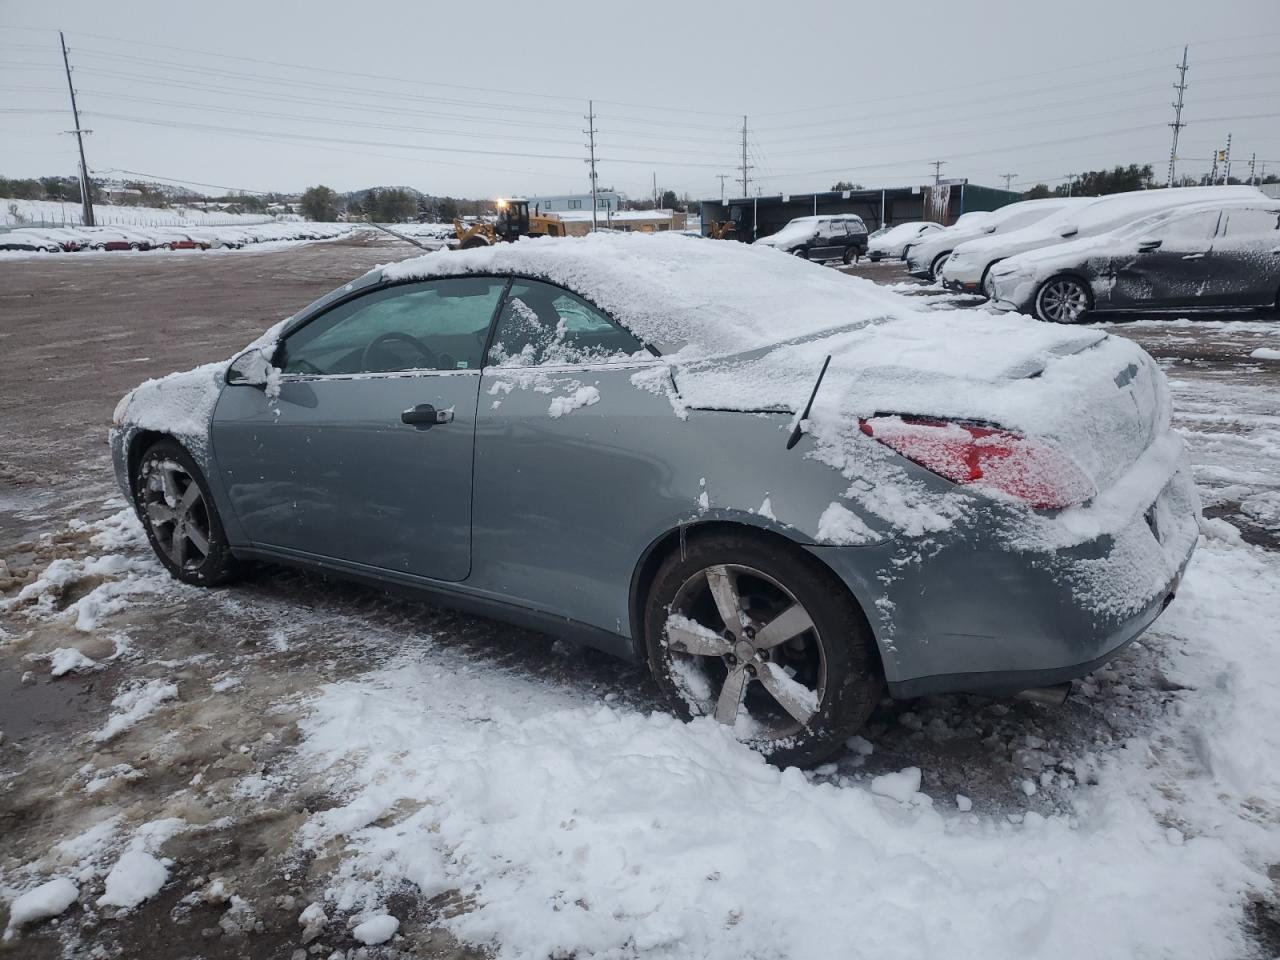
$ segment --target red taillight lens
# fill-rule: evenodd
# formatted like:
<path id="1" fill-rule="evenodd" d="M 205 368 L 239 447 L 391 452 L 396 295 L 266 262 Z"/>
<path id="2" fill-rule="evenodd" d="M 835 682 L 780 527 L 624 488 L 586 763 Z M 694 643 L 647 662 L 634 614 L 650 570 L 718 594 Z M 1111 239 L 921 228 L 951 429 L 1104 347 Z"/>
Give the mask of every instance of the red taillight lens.
<path id="1" fill-rule="evenodd" d="M 946 421 L 886 416 L 858 421 L 862 432 L 926 469 L 958 484 L 973 485 L 1001 491 L 1037 508 L 1056 509 L 1082 503 L 1095 493 L 1093 483 L 1066 454 L 1050 442 L 1029 439 L 1013 432 Z"/>

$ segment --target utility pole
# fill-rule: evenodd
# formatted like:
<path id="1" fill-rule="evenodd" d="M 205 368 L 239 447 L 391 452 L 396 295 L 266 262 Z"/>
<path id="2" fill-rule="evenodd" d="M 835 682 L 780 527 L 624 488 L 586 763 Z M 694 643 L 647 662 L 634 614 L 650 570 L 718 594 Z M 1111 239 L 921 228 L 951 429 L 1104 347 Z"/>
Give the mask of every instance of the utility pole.
<path id="1" fill-rule="evenodd" d="M 589 122 L 588 130 L 584 131 L 589 137 L 588 147 L 589 151 L 589 156 L 588 160 L 590 172 L 592 207 L 592 232 L 597 231 L 597 178 L 595 148 L 595 136 L 593 100 L 589 100 L 589 112 L 587 118 Z"/>
<path id="2" fill-rule="evenodd" d="M 1006 180 L 1006 191 L 1011 191 L 1011 180 L 1019 174 L 1013 173 L 1005 173 L 998 175 Z"/>
<path id="3" fill-rule="evenodd" d="M 748 135 L 747 120 L 747 116 L 743 115 L 743 120 L 741 146 L 741 153 L 742 157 L 740 169 L 741 173 L 742 195 L 746 199 L 749 195 L 748 189 L 749 177 L 748 173 L 751 168 L 748 163 L 748 152 L 747 139 Z"/>
<path id="4" fill-rule="evenodd" d="M 1076 174 L 1072 173 L 1065 176 L 1066 181 L 1067 180 L 1068 191 L 1067 196 L 1069 199 L 1072 195 L 1075 175 Z"/>
<path id="5" fill-rule="evenodd" d="M 63 33 L 60 30 L 60 40 L 75 125 L 75 133 L 77 137 L 80 162 L 80 179 L 82 199 L 82 221 L 85 226 L 95 226 L 89 179 L 83 143 L 83 133 L 90 132 L 81 130 L 74 88 L 72 83 L 67 50 Z"/>
<path id="6" fill-rule="evenodd" d="M 654 208 L 655 212 L 659 209 L 659 196 L 656 178 L 656 171 L 652 173 L 653 179 L 653 188 Z"/>
<path id="7" fill-rule="evenodd" d="M 1184 103 L 1184 94 L 1187 87 L 1186 80 L 1186 74 L 1188 69 L 1188 47 L 1184 45 L 1184 51 L 1181 64 L 1176 66 L 1180 74 L 1179 82 L 1173 86 L 1177 91 L 1177 101 L 1171 105 L 1175 108 L 1175 121 L 1168 125 L 1173 128 L 1167 187 L 1174 187 L 1178 143 L 1180 130 L 1187 125 L 1181 121 L 1181 115 Z"/>
<path id="8" fill-rule="evenodd" d="M 1223 185 L 1229 184 L 1231 164 L 1231 148 L 1232 136 L 1229 132 L 1227 139 L 1226 148 L 1224 152 L 1224 168 Z"/>
<path id="9" fill-rule="evenodd" d="M 725 203 L 725 180 L 730 178 L 731 175 L 722 174 L 718 175 L 721 185 L 721 204 Z"/>
<path id="10" fill-rule="evenodd" d="M 1255 177 L 1256 156 L 1256 152 L 1251 155 L 1249 163 L 1249 185 L 1254 185 Z"/>
<path id="11" fill-rule="evenodd" d="M 947 161 L 935 161 L 931 163 L 935 168 L 935 181 L 934 185 L 936 189 L 940 184 L 940 172 L 941 166 L 945 165 Z"/>

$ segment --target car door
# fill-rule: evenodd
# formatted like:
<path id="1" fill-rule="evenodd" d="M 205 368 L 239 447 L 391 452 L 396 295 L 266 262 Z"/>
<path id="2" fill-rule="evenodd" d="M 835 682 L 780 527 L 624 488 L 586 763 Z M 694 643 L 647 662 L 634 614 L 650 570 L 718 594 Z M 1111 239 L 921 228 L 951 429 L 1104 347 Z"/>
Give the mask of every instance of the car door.
<path id="1" fill-rule="evenodd" d="M 1224 211 L 1217 235 L 1206 260 L 1209 277 L 1209 294 L 1217 304 L 1225 306 L 1269 306 L 1275 304 L 1280 286 L 1280 213 L 1276 209 L 1232 208 Z"/>
<path id="2" fill-rule="evenodd" d="M 1221 212 L 1203 210 L 1171 217 L 1137 238 L 1131 252 L 1121 257 L 1116 267 L 1116 281 L 1112 294 L 1112 307 L 1128 309 L 1154 309 L 1210 305 L 1206 298 L 1209 274 L 1207 258 Z"/>
<path id="3" fill-rule="evenodd" d="M 814 242 L 814 248 L 811 252 L 811 258 L 820 260 L 833 259 L 842 256 L 847 240 L 847 227 L 844 220 L 829 220 L 820 222 L 817 238 Z"/>
<path id="4" fill-rule="evenodd" d="M 495 277 L 466 277 L 382 286 L 331 306 L 285 336 L 273 360 L 280 370 L 278 390 L 230 384 L 222 392 L 211 427 L 216 460 L 237 520 L 254 546 L 287 554 L 326 559 L 413 576 L 448 581 L 465 580 L 470 570 L 472 467 L 476 407 L 484 348 L 506 281 Z"/>
<path id="5" fill-rule="evenodd" d="M 669 450 L 683 422 L 672 411 L 674 389 L 666 364 L 605 313 L 569 291 L 545 282 L 514 279 L 497 325 L 481 385 L 476 435 L 472 586 L 550 614 L 614 625 L 617 584 L 629 582 L 639 551 L 653 538 L 653 515 L 673 486 L 668 467 L 646 450 Z M 617 632 L 626 634 L 627 624 L 616 623 Z"/>

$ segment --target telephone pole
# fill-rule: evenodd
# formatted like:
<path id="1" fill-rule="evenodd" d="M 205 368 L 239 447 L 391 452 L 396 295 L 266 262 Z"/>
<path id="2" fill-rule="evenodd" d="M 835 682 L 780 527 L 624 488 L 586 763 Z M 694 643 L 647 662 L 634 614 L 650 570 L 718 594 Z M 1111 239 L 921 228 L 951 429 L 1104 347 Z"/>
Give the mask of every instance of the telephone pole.
<path id="1" fill-rule="evenodd" d="M 720 174 L 716 176 L 719 178 L 721 185 L 721 204 L 723 204 L 725 200 L 725 180 L 730 178 L 732 175 Z"/>
<path id="2" fill-rule="evenodd" d="M 747 139 L 748 135 L 747 120 L 747 116 L 743 115 L 743 120 L 741 146 L 741 151 L 742 159 L 740 169 L 741 173 L 742 195 L 745 198 L 749 196 L 748 188 L 749 180 L 748 172 L 751 168 L 748 162 L 748 152 Z"/>
<path id="3" fill-rule="evenodd" d="M 83 133 L 88 132 L 81 130 L 74 88 L 72 83 L 67 50 L 63 33 L 60 30 L 60 40 L 75 125 L 75 133 L 77 137 L 80 162 L 80 179 L 82 199 L 82 223 L 86 226 L 95 226 L 89 179 L 83 143 Z"/>
<path id="4" fill-rule="evenodd" d="M 940 185 L 940 174 L 941 166 L 945 165 L 947 161 L 935 161 L 931 163 L 935 168 L 935 182 L 934 184 L 935 188 Z"/>
<path id="5" fill-rule="evenodd" d="M 1231 164 L 1231 150 L 1232 136 L 1229 132 L 1224 153 L 1224 166 L 1223 185 L 1229 184 Z"/>
<path id="6" fill-rule="evenodd" d="M 1184 51 L 1181 64 L 1176 66 L 1180 74 L 1180 81 L 1173 86 L 1177 91 L 1177 101 L 1171 105 L 1175 108 L 1175 120 L 1169 125 L 1173 130 L 1167 187 L 1174 187 L 1178 143 L 1180 130 L 1187 125 L 1181 121 L 1181 115 L 1184 103 L 1184 94 L 1187 87 L 1186 80 L 1186 74 L 1188 69 L 1188 47 L 1184 45 Z"/>
<path id="7" fill-rule="evenodd" d="M 587 118 L 589 122 L 588 130 L 584 131 L 590 137 L 588 142 L 590 175 L 592 204 L 592 232 L 597 231 L 597 178 L 595 148 L 595 136 L 593 100 L 589 100 L 589 112 Z"/>
<path id="8" fill-rule="evenodd" d="M 1006 180 L 1006 191 L 1011 191 L 1011 181 L 1018 174 L 1014 173 L 1006 173 L 998 175 Z"/>
<path id="9" fill-rule="evenodd" d="M 1255 181 L 1256 153 L 1251 154 L 1249 165 L 1249 185 L 1253 185 Z"/>
<path id="10" fill-rule="evenodd" d="M 1068 190 L 1067 197 L 1071 198 L 1076 174 L 1072 173 L 1065 176 L 1067 183 Z"/>

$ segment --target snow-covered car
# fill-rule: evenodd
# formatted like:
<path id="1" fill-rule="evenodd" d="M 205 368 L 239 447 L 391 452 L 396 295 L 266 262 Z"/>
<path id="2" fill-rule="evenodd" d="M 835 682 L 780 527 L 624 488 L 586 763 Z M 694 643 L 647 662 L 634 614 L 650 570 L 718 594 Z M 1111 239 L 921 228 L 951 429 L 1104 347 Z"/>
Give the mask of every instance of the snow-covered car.
<path id="1" fill-rule="evenodd" d="M 1030 314 L 1044 321 L 1078 323 L 1094 312 L 1176 310 L 1180 313 L 1253 308 L 1280 309 L 1280 202 L 1260 195 L 1257 199 L 1218 200 L 1169 208 L 1109 233 L 1024 253 L 998 262 L 991 270 L 992 301 L 996 308 Z"/>
<path id="2" fill-rule="evenodd" d="M 908 273 L 912 276 L 936 280 L 942 265 L 959 245 L 986 235 L 1012 232 L 1023 228 L 1071 206 L 1079 206 L 1086 200 L 1055 197 L 1017 202 L 968 220 L 962 217 L 952 226 L 930 234 L 913 243 L 906 257 Z"/>
<path id="3" fill-rule="evenodd" d="M 57 227 L 26 227 L 5 236 L 12 238 L 14 234 L 21 234 L 22 242 L 32 242 L 38 249 L 48 252 L 75 252 L 85 247 L 85 238 L 72 229 Z"/>
<path id="4" fill-rule="evenodd" d="M 895 226 L 882 228 L 871 234 L 868 240 L 867 253 L 872 262 L 883 259 L 904 259 L 908 250 L 918 239 L 935 231 L 946 229 L 940 224 L 929 221 L 901 223 Z"/>
<path id="5" fill-rule="evenodd" d="M 93 249 L 110 251 L 132 250 L 139 251 L 152 250 L 154 245 L 151 238 L 145 234 L 114 226 L 82 226 L 75 229 L 84 239 L 84 245 Z"/>
<path id="6" fill-rule="evenodd" d="M 42 231 L 28 228 L 21 228 L 0 234 L 0 250 L 30 252 L 63 252 L 63 246 L 57 238 L 48 235 Z"/>
<path id="7" fill-rule="evenodd" d="M 1003 259 L 1024 252 L 1106 233 L 1166 208 L 1213 200 L 1265 200 L 1261 191 L 1252 186 L 1208 186 L 1133 191 L 1092 198 L 1079 205 L 1072 205 L 1021 229 L 985 235 L 957 246 L 936 275 L 946 288 L 962 292 L 991 294 L 987 282 L 991 265 Z"/>
<path id="8" fill-rule="evenodd" d="M 714 718 L 781 764 L 818 761 L 862 726 L 885 686 L 897 698 L 951 690 L 1062 695 L 1062 684 L 1100 666 L 1149 627 L 1171 599 L 1197 538 L 1199 508 L 1160 367 L 1132 341 L 1094 329 L 1051 326 L 980 311 L 927 312 L 909 298 L 766 249 L 666 235 L 621 234 L 443 251 L 373 270 L 273 327 L 234 359 L 141 384 L 117 405 L 110 441 L 116 475 L 163 566 L 187 584 L 223 584 L 249 559 L 297 564 L 433 597 L 441 603 L 554 632 L 647 664 L 678 714 Z"/>
<path id="9" fill-rule="evenodd" d="M 859 216 L 842 214 L 803 217 L 792 220 L 774 234 L 754 240 L 754 245 L 773 248 L 805 259 L 820 260 L 842 259 L 845 264 L 853 261 L 867 250 L 868 234 L 864 221 Z"/>
<path id="10" fill-rule="evenodd" d="M 187 250 L 191 249 L 208 250 L 213 246 L 213 239 L 197 232 L 192 232 L 192 228 L 180 227 L 158 227 L 148 230 L 156 247 L 171 250 Z"/>

